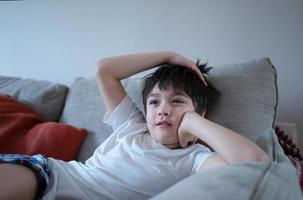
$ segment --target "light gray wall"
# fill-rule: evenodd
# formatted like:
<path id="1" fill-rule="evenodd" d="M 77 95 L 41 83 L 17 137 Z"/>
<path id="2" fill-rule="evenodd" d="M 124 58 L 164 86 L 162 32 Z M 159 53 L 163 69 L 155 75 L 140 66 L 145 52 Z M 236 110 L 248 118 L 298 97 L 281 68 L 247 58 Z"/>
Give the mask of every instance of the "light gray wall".
<path id="1" fill-rule="evenodd" d="M 94 76 L 96 63 L 99 58 L 134 52 L 165 50 L 173 50 L 183 54 L 193 59 L 199 58 L 209 61 L 210 65 L 231 63 L 245 61 L 266 56 L 271 58 L 278 71 L 279 100 L 278 115 L 279 121 L 296 123 L 299 133 L 303 134 L 303 91 L 301 85 L 303 53 L 303 0 L 265 0 L 261 1 L 227 0 L 183 0 L 158 0 L 148 1 L 140 0 L 118 1 L 92 0 L 88 1 L 72 0 L 28 0 L 26 1 L 14 1 L 0 2 L 0 75 L 20 76 L 26 78 L 45 79 L 66 84 L 70 84 L 75 77 L 80 76 L 89 77 Z M 303 148 L 303 135 L 300 144 Z"/>

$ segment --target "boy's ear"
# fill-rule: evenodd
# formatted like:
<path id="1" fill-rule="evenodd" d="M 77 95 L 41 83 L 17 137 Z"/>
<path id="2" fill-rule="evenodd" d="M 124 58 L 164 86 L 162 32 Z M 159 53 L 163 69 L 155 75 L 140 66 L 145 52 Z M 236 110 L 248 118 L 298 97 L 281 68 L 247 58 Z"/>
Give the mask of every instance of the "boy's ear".
<path id="1" fill-rule="evenodd" d="M 202 112 L 201 116 L 204 117 L 205 117 L 205 116 L 207 112 L 206 110 L 203 112 Z"/>

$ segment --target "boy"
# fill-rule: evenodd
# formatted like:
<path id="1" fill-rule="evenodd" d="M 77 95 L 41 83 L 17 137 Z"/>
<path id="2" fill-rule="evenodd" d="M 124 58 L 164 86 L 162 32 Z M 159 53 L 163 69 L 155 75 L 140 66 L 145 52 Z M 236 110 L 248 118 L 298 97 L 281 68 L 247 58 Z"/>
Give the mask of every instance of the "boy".
<path id="1" fill-rule="evenodd" d="M 51 170 L 50 184 L 47 176 L 36 171 L 35 175 L 32 165 L 28 168 L 21 165 L 4 164 L 0 165 L 0 183 L 5 177 L 13 183 L 3 191 L 0 191 L 0 199 L 15 195 L 13 199 L 34 199 L 36 194 L 41 194 L 47 189 L 42 199 L 147 199 L 161 192 L 170 186 L 194 173 L 237 162 L 252 160 L 264 160 L 268 158 L 265 152 L 259 148 L 256 144 L 236 133 L 204 118 L 206 110 L 208 92 L 211 92 L 211 86 L 207 83 L 198 67 L 190 60 L 174 52 L 158 52 L 127 55 L 104 59 L 99 62 L 97 73 L 98 85 L 108 111 L 104 117 L 104 121 L 113 127 L 114 132 L 94 153 L 84 164 L 75 161 L 65 162 L 47 157 L 46 166 L 44 157 L 31 157 L 26 159 L 33 159 L 43 171 Z M 169 64 L 162 67 L 151 76 L 147 78 L 143 92 L 143 100 L 146 113 L 146 121 L 143 115 L 132 101 L 123 88 L 120 81 L 130 76 L 145 70 L 149 69 L 162 64 Z M 199 138 L 215 150 L 214 154 L 208 148 L 196 143 Z M 18 180 L 14 181 L 11 177 L 18 172 Z M 40 185 L 40 179 L 46 182 L 47 188 Z M 207 71 L 204 66 L 200 66 L 203 72 Z M 183 77 L 185 82 L 178 82 Z M 7 163 L 9 159 L 2 158 Z M 192 90 L 192 86 L 199 88 Z"/>

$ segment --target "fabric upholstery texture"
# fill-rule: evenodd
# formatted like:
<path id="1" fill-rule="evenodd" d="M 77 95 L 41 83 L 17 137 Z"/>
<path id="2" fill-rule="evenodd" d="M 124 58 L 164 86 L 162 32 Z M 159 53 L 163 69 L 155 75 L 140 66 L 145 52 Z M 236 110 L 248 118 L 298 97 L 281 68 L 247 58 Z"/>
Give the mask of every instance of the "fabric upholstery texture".
<path id="1" fill-rule="evenodd" d="M 153 198 L 153 200 L 176 199 L 174 200 L 189 199 L 213 199 L 220 200 L 231 199 L 235 200 L 250 199 L 266 200 L 271 199 L 281 200 L 288 199 L 302 199 L 299 184 L 293 184 L 298 182 L 298 178 L 296 175 L 296 170 L 290 163 L 278 142 L 274 130 L 270 128 L 259 134 L 259 138 L 257 138 L 256 143 L 264 149 L 269 154 L 269 161 L 255 162 L 256 161 L 238 163 L 226 166 L 215 168 L 202 173 L 199 173 L 181 181 Z"/>
<path id="2" fill-rule="evenodd" d="M 12 153 L 33 155 L 36 154 L 40 154 L 67 161 L 76 159 L 79 147 L 81 143 L 85 138 L 86 134 L 86 129 L 76 128 L 66 124 L 51 122 L 47 122 L 39 115 L 30 108 L 17 101 L 13 98 L 7 95 L 0 95 L 0 153 Z"/>
<path id="3" fill-rule="evenodd" d="M 28 106 L 38 113 L 45 119 L 48 121 L 58 121 L 62 111 L 64 105 L 65 97 L 68 87 L 62 84 L 54 83 L 47 81 L 41 81 L 30 79 L 25 79 L 14 77 L 0 76 L 0 94 L 6 94 L 14 97 L 14 98 Z"/>
<path id="4" fill-rule="evenodd" d="M 277 102 L 276 71 L 268 58 L 261 58 L 263 59 L 254 60 L 243 63 L 222 65 L 223 66 L 214 66 L 207 77 L 221 93 L 220 100 L 214 105 L 212 110 L 208 110 L 207 118 L 215 122 L 233 130 L 255 141 L 266 129 L 272 127 L 275 119 Z M 95 78 L 77 78 L 71 86 L 66 98 L 66 103 L 60 121 L 80 127 L 88 129 L 88 135 L 81 147 L 78 160 L 84 162 L 94 151 L 112 132 L 111 128 L 106 125 L 102 122 L 106 109 L 98 90 Z M 137 104 L 139 108 L 143 111 L 141 95 L 144 77 L 130 77 L 122 82 L 127 92 Z"/>
<path id="5" fill-rule="evenodd" d="M 153 198 L 151 200 L 163 200 L 172 199 L 176 200 L 191 199 L 205 199 L 224 200 L 228 199 L 233 200 L 254 199 L 263 200 L 273 199 L 277 200 L 294 199 L 298 200 L 302 199 L 301 191 L 298 185 L 294 184 L 296 181 L 295 170 L 291 165 L 283 163 L 262 161 L 264 162 L 250 162 L 225 166 L 212 169 L 208 171 L 191 176 L 176 184 L 166 190 Z"/>
<path id="6" fill-rule="evenodd" d="M 65 106 L 61 117 L 59 121 L 78 127 L 82 127 L 87 129 L 88 133 L 86 138 L 82 145 L 81 145 L 77 160 L 83 162 L 89 157 L 93 154 L 94 150 L 111 134 L 112 130 L 109 126 L 105 125 L 102 120 L 106 110 L 105 106 L 101 97 L 98 90 L 95 78 L 88 79 L 84 78 L 77 78 L 72 85 L 71 85 L 67 94 Z"/>
<path id="7" fill-rule="evenodd" d="M 212 74 L 209 78 L 217 87 L 222 94 L 221 98 L 215 108 L 209 112 L 208 118 L 241 134 L 255 141 L 267 128 L 272 128 L 275 120 L 278 97 L 276 74 L 276 70 L 271 63 L 269 58 L 263 58 L 261 59 L 239 64 L 218 66 L 214 67 Z"/>

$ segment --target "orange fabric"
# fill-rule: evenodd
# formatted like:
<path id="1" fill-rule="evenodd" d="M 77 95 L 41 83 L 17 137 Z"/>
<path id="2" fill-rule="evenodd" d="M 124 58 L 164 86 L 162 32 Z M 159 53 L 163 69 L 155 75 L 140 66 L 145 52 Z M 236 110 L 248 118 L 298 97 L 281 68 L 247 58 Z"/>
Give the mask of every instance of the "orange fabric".
<path id="1" fill-rule="evenodd" d="M 76 159 L 78 150 L 87 133 L 86 129 L 74 127 L 66 124 L 54 122 L 46 122 L 43 118 L 26 106 L 7 95 L 0 95 L 0 153 L 13 153 L 33 155 L 34 154 L 43 154 L 50 157 L 67 161 Z"/>

